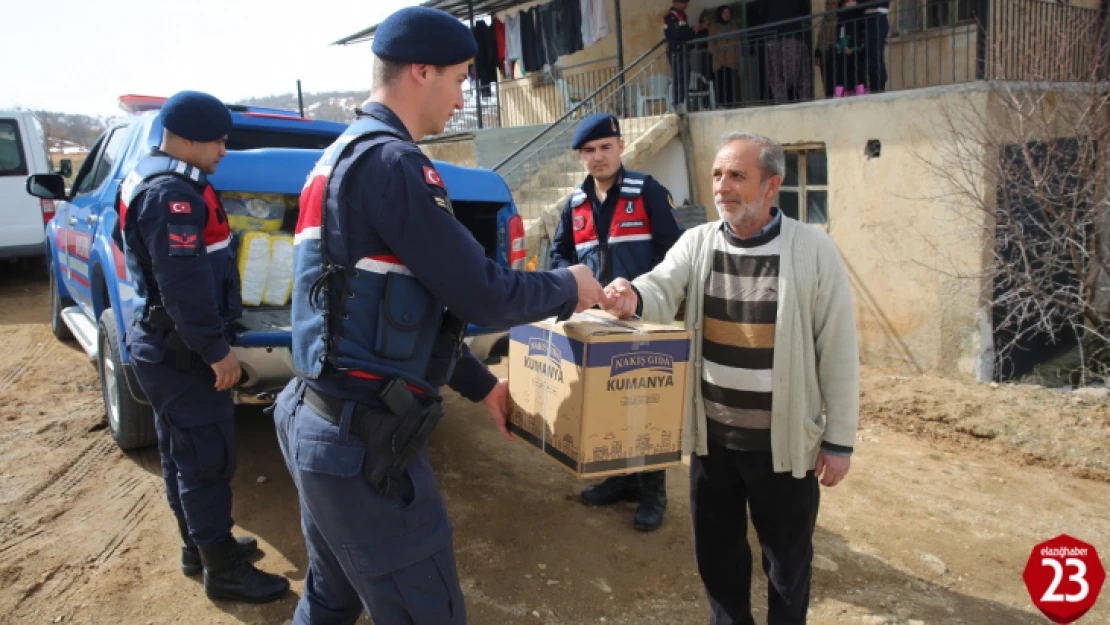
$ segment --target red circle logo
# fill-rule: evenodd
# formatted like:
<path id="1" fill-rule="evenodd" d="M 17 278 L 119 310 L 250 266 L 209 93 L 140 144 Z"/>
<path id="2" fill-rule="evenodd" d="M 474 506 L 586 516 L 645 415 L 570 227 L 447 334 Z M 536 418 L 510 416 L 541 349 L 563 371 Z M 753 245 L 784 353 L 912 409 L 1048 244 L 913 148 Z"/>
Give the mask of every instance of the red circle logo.
<path id="1" fill-rule="evenodd" d="M 1095 604 L 1106 578 L 1106 574 L 1096 550 L 1093 546 L 1067 535 L 1061 535 L 1034 547 L 1024 571 L 1023 578 L 1033 603 L 1047 617 L 1055 623 L 1066 624 L 1074 622 L 1086 614 Z"/>
<path id="2" fill-rule="evenodd" d="M 575 230 L 581 230 L 585 229 L 586 223 L 584 216 L 574 216 L 573 221 L 573 226 Z"/>

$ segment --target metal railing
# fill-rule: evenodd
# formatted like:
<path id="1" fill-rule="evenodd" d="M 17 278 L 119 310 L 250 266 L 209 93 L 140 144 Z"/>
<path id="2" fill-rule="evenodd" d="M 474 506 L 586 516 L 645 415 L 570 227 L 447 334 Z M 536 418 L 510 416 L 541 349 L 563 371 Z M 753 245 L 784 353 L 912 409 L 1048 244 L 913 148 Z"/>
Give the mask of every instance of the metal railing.
<path id="1" fill-rule="evenodd" d="M 1105 79 L 1108 27 L 1105 14 L 1093 9 L 1037 0 L 994 0 L 991 7 L 989 34 L 991 43 L 984 60 L 986 78 L 1001 80 L 1078 82 Z M 1101 57 L 1101 63 L 1091 61 Z"/>
<path id="2" fill-rule="evenodd" d="M 708 36 L 672 48 L 666 41 L 659 43 L 619 73 L 611 75 L 579 102 L 566 103 L 564 112 L 548 126 L 494 167 L 508 182 L 523 216 L 531 220 L 557 209 L 586 173 L 578 155 L 570 149 L 571 138 L 582 115 L 607 111 L 619 117 L 626 144 L 632 144 L 661 123 L 663 114 L 676 111 L 676 103 L 689 112 L 786 103 L 993 79 L 1020 80 L 1092 80 L 1081 75 L 1086 59 L 1106 35 L 1106 20 L 1099 10 L 1052 4 L 1038 0 L 907 0 L 901 10 L 881 13 L 868 3 L 781 22 Z"/>
<path id="3" fill-rule="evenodd" d="M 887 13 L 867 2 L 801 18 L 701 38 L 684 44 L 673 72 L 674 97 L 691 111 L 766 105 L 969 82 L 982 79 L 1086 81 L 1092 77 L 1083 74 L 1105 24 L 1099 10 L 1035 0 L 908 0 Z"/>
<path id="4" fill-rule="evenodd" d="M 594 91 L 617 74 L 616 58 L 612 57 L 564 68 L 557 64 L 550 66 L 550 71 L 535 73 L 511 82 L 504 82 L 500 84 L 499 101 L 502 112 L 502 123 L 504 127 L 544 124 L 549 124 L 565 114 L 577 104 L 583 101 Z"/>

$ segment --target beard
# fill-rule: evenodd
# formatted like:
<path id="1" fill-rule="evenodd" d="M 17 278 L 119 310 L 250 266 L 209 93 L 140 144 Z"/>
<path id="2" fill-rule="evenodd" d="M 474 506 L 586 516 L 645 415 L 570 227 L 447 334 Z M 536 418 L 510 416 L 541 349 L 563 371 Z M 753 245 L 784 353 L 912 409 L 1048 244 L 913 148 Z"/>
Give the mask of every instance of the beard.
<path id="1" fill-rule="evenodd" d="M 717 197 L 714 201 L 715 206 L 721 219 L 725 221 L 736 231 L 744 230 L 749 225 L 757 219 L 762 207 L 762 203 L 759 199 L 749 202 L 737 200 L 739 206 L 734 209 L 724 207 Z"/>

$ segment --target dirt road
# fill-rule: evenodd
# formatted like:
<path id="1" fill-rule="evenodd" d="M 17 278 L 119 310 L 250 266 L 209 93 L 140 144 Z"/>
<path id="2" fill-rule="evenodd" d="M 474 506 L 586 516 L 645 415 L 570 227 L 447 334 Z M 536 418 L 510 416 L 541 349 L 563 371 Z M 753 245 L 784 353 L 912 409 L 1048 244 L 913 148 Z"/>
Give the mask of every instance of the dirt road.
<path id="1" fill-rule="evenodd" d="M 1065 532 L 1097 545 L 1110 566 L 1110 484 L 1105 480 L 1110 436 L 1106 405 L 1075 403 L 1054 393 L 1021 388 L 977 386 L 866 370 L 863 426 L 851 473 L 843 485 L 824 492 L 817 536 L 811 623 L 1040 624 L 1049 622 L 1033 608 L 1020 578 L 1033 544 Z M 179 573 L 176 528 L 164 500 L 156 450 L 125 454 L 116 448 L 105 430 L 95 369 L 75 345 L 58 343 L 49 332 L 46 281 L 0 266 L 0 623 L 160 624 L 165 623 L 285 623 L 298 597 L 262 607 L 207 602 L 200 583 Z M 605 510 L 587 510 L 575 498 L 583 484 L 521 444 L 506 444 L 480 410 L 454 397 L 447 420 L 435 434 L 431 453 L 456 531 L 456 547 L 471 624 L 690 624 L 707 622 L 706 607 L 692 555 L 686 469 L 669 470 L 670 507 L 666 524 L 657 533 L 641 534 L 631 529 L 632 504 Z M 281 460 L 270 419 L 258 411 L 241 411 L 237 426 L 240 465 L 234 483 L 236 532 L 258 536 L 264 553 L 259 566 L 289 575 L 299 595 L 306 566 L 294 488 Z M 1110 624 L 1109 589 L 1081 624 Z M 755 604 L 765 605 L 764 580 L 758 579 Z"/>

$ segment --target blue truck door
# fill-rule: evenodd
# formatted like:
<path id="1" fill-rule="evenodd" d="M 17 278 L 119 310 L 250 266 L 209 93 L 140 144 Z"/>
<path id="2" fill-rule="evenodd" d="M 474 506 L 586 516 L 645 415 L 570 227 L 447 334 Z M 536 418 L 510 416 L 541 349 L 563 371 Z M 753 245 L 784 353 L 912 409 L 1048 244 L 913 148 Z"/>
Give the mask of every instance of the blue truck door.
<path id="1" fill-rule="evenodd" d="M 117 184 L 111 184 L 117 164 L 127 143 L 130 127 L 123 125 L 111 129 L 101 145 L 90 173 L 70 202 L 66 223 L 68 238 L 67 247 L 70 281 L 67 285 L 74 299 L 95 322 L 95 311 L 91 286 L 92 279 L 90 258 L 93 240 L 102 211 L 111 209 L 116 199 Z"/>

